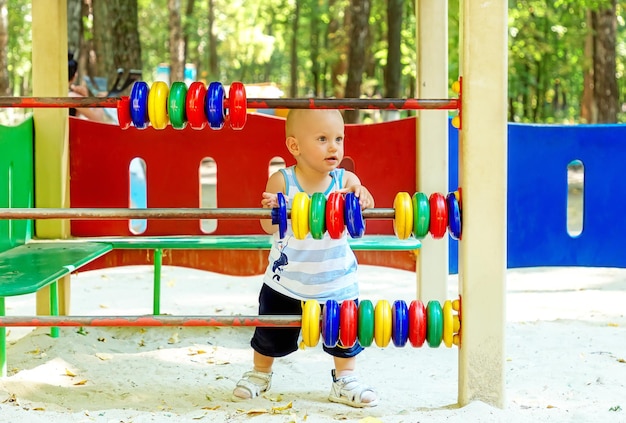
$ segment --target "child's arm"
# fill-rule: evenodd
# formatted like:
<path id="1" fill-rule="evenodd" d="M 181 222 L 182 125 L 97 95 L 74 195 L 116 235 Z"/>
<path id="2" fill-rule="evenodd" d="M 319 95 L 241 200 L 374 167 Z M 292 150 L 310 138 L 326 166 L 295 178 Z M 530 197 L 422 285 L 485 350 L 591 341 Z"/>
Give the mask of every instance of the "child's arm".
<path id="1" fill-rule="evenodd" d="M 276 172 L 271 175 L 267 182 L 265 192 L 261 195 L 263 196 L 261 203 L 263 208 L 273 208 L 278 207 L 277 197 L 276 193 L 280 192 L 284 194 L 285 186 L 284 176 L 280 172 Z M 273 225 L 270 219 L 263 219 L 260 221 L 262 227 L 267 234 L 272 234 L 278 230 L 278 225 Z"/>
<path id="2" fill-rule="evenodd" d="M 345 171 L 344 182 L 344 186 L 341 192 L 354 192 L 356 197 L 359 198 L 359 202 L 362 209 L 374 208 L 375 204 L 374 198 L 367 188 L 361 184 L 361 182 L 357 175 L 349 171 Z"/>

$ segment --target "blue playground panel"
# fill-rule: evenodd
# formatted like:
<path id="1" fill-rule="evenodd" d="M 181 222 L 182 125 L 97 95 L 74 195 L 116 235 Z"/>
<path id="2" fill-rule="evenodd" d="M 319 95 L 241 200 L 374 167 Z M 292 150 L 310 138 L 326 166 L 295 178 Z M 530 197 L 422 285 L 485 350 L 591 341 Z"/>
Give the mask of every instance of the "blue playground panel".
<path id="1" fill-rule="evenodd" d="M 624 174 L 626 154 L 626 125 L 580 125 L 572 126 L 550 125 L 509 124 L 508 129 L 507 251 L 509 268 L 550 266 L 626 267 L 626 257 L 621 229 L 626 222 L 626 195 L 624 187 Z M 568 192 L 567 167 L 573 161 L 581 161 L 584 167 L 583 218 L 583 232 L 576 236 L 570 236 L 567 230 L 567 196 Z M 458 186 L 458 131 L 450 127 L 450 182 L 449 189 L 453 192 Z M 450 273 L 458 272 L 458 242 L 450 239 Z"/>

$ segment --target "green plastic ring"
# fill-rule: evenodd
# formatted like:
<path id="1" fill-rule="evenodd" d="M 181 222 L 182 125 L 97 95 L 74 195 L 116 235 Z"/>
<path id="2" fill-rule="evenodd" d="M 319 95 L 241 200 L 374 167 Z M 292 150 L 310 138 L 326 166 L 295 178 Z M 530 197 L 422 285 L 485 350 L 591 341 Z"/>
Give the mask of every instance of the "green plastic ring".
<path id="1" fill-rule="evenodd" d="M 312 195 L 310 205 L 309 228 L 311 235 L 314 239 L 322 239 L 326 230 L 325 216 L 326 202 L 326 196 L 322 193 L 317 192 Z"/>
<path id="2" fill-rule="evenodd" d="M 427 341 L 430 347 L 439 347 L 442 341 L 443 335 L 443 311 L 439 301 L 429 301 L 427 307 Z"/>
<path id="3" fill-rule="evenodd" d="M 423 192 L 417 192 L 412 196 L 412 201 L 414 216 L 414 235 L 416 239 L 422 239 L 429 233 L 430 219 L 430 206 L 428 197 Z"/>
<path id="4" fill-rule="evenodd" d="M 187 126 L 186 111 L 185 109 L 186 105 L 187 86 L 184 82 L 179 81 L 172 83 L 168 99 L 168 112 L 171 124 L 174 129 L 183 129 Z"/>
<path id="5" fill-rule="evenodd" d="M 357 335 L 360 345 L 364 347 L 369 347 L 372 343 L 374 339 L 374 306 L 370 300 L 364 300 L 359 302 L 358 313 L 358 335 Z"/>

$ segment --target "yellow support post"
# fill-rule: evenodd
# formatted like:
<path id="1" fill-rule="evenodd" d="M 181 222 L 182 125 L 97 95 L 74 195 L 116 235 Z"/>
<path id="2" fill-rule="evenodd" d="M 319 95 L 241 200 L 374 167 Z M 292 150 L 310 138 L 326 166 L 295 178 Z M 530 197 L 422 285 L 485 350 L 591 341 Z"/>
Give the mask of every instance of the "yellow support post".
<path id="1" fill-rule="evenodd" d="M 498 407 L 505 408 L 505 344 L 506 252 L 507 122 L 507 2 L 463 0 L 461 4 L 461 74 L 463 78 L 462 89 L 462 129 L 460 133 L 460 181 L 462 188 L 463 232 L 460 244 L 459 285 L 462 302 L 462 344 L 459 350 L 459 405 L 464 406 L 476 399 Z"/>
<path id="2" fill-rule="evenodd" d="M 447 1 L 435 0 L 417 0 L 417 44 L 418 48 L 417 73 L 417 98 L 448 98 L 448 10 Z M 446 112 L 426 110 L 418 112 L 417 129 L 417 167 L 417 188 L 428 196 L 436 192 L 446 194 L 448 189 L 448 117 Z M 443 303 L 447 298 L 448 262 L 449 258 L 447 236 L 437 241 L 428 235 L 423 239 L 417 262 L 418 298 L 424 301 L 437 300 Z"/>
<path id="3" fill-rule="evenodd" d="M 32 39 L 33 49 L 32 53 L 33 95 L 47 97 L 68 96 L 67 49 L 67 0 L 32 0 Z M 35 167 L 35 206 L 56 208 L 61 207 L 69 207 L 69 157 L 68 134 L 68 110 L 63 108 L 34 110 Z M 69 221 L 44 220 L 36 222 L 35 230 L 37 238 L 67 238 L 70 234 Z M 60 314 L 66 314 L 69 304 L 69 277 L 59 280 Z M 49 314 L 49 290 L 45 289 L 39 292 L 37 298 L 37 313 L 42 314 Z"/>

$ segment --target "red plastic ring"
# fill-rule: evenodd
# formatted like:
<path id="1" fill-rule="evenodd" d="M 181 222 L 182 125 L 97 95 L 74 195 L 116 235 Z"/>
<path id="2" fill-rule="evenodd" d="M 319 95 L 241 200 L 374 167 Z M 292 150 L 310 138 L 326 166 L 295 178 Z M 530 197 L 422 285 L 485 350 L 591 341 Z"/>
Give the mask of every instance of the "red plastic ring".
<path id="1" fill-rule="evenodd" d="M 186 114 L 189 125 L 192 129 L 199 130 L 203 129 L 207 125 L 207 120 L 204 111 L 205 105 L 205 101 L 207 90 L 205 86 L 202 82 L 196 81 L 191 83 L 187 92 L 186 101 Z"/>
<path id="2" fill-rule="evenodd" d="M 230 85 L 229 94 L 229 99 L 228 108 L 230 123 L 230 127 L 235 130 L 241 130 L 245 125 L 247 118 L 247 98 L 244 84 L 240 82 L 234 82 Z"/>
<path id="3" fill-rule="evenodd" d="M 410 303 L 408 315 L 409 325 L 409 333 L 408 337 L 410 342 L 413 347 L 420 347 L 424 344 L 426 337 L 426 331 L 427 327 L 426 322 L 426 310 L 423 303 L 418 300 L 414 300 Z"/>
<path id="4" fill-rule="evenodd" d="M 345 202 L 344 197 L 341 193 L 335 192 L 331 192 L 328 198 L 326 206 L 326 227 L 329 234 L 332 239 L 340 239 L 343 235 L 345 229 L 344 216 L 344 206 Z"/>
<path id="5" fill-rule="evenodd" d="M 342 347 L 347 348 L 351 348 L 356 343 L 357 337 L 357 332 L 358 310 L 356 304 L 353 300 L 346 300 L 341 303 L 340 312 L 339 339 L 340 339 Z"/>
<path id="6" fill-rule="evenodd" d="M 132 119 L 130 113 L 130 100 L 129 96 L 122 96 L 117 102 L 117 114 L 119 125 L 122 130 L 128 129 L 132 123 Z"/>
<path id="7" fill-rule="evenodd" d="M 434 239 L 441 239 L 445 235 L 448 223 L 448 214 L 446 200 L 444 195 L 440 193 L 434 193 L 429 197 L 430 211 L 430 220 L 429 231 Z"/>

